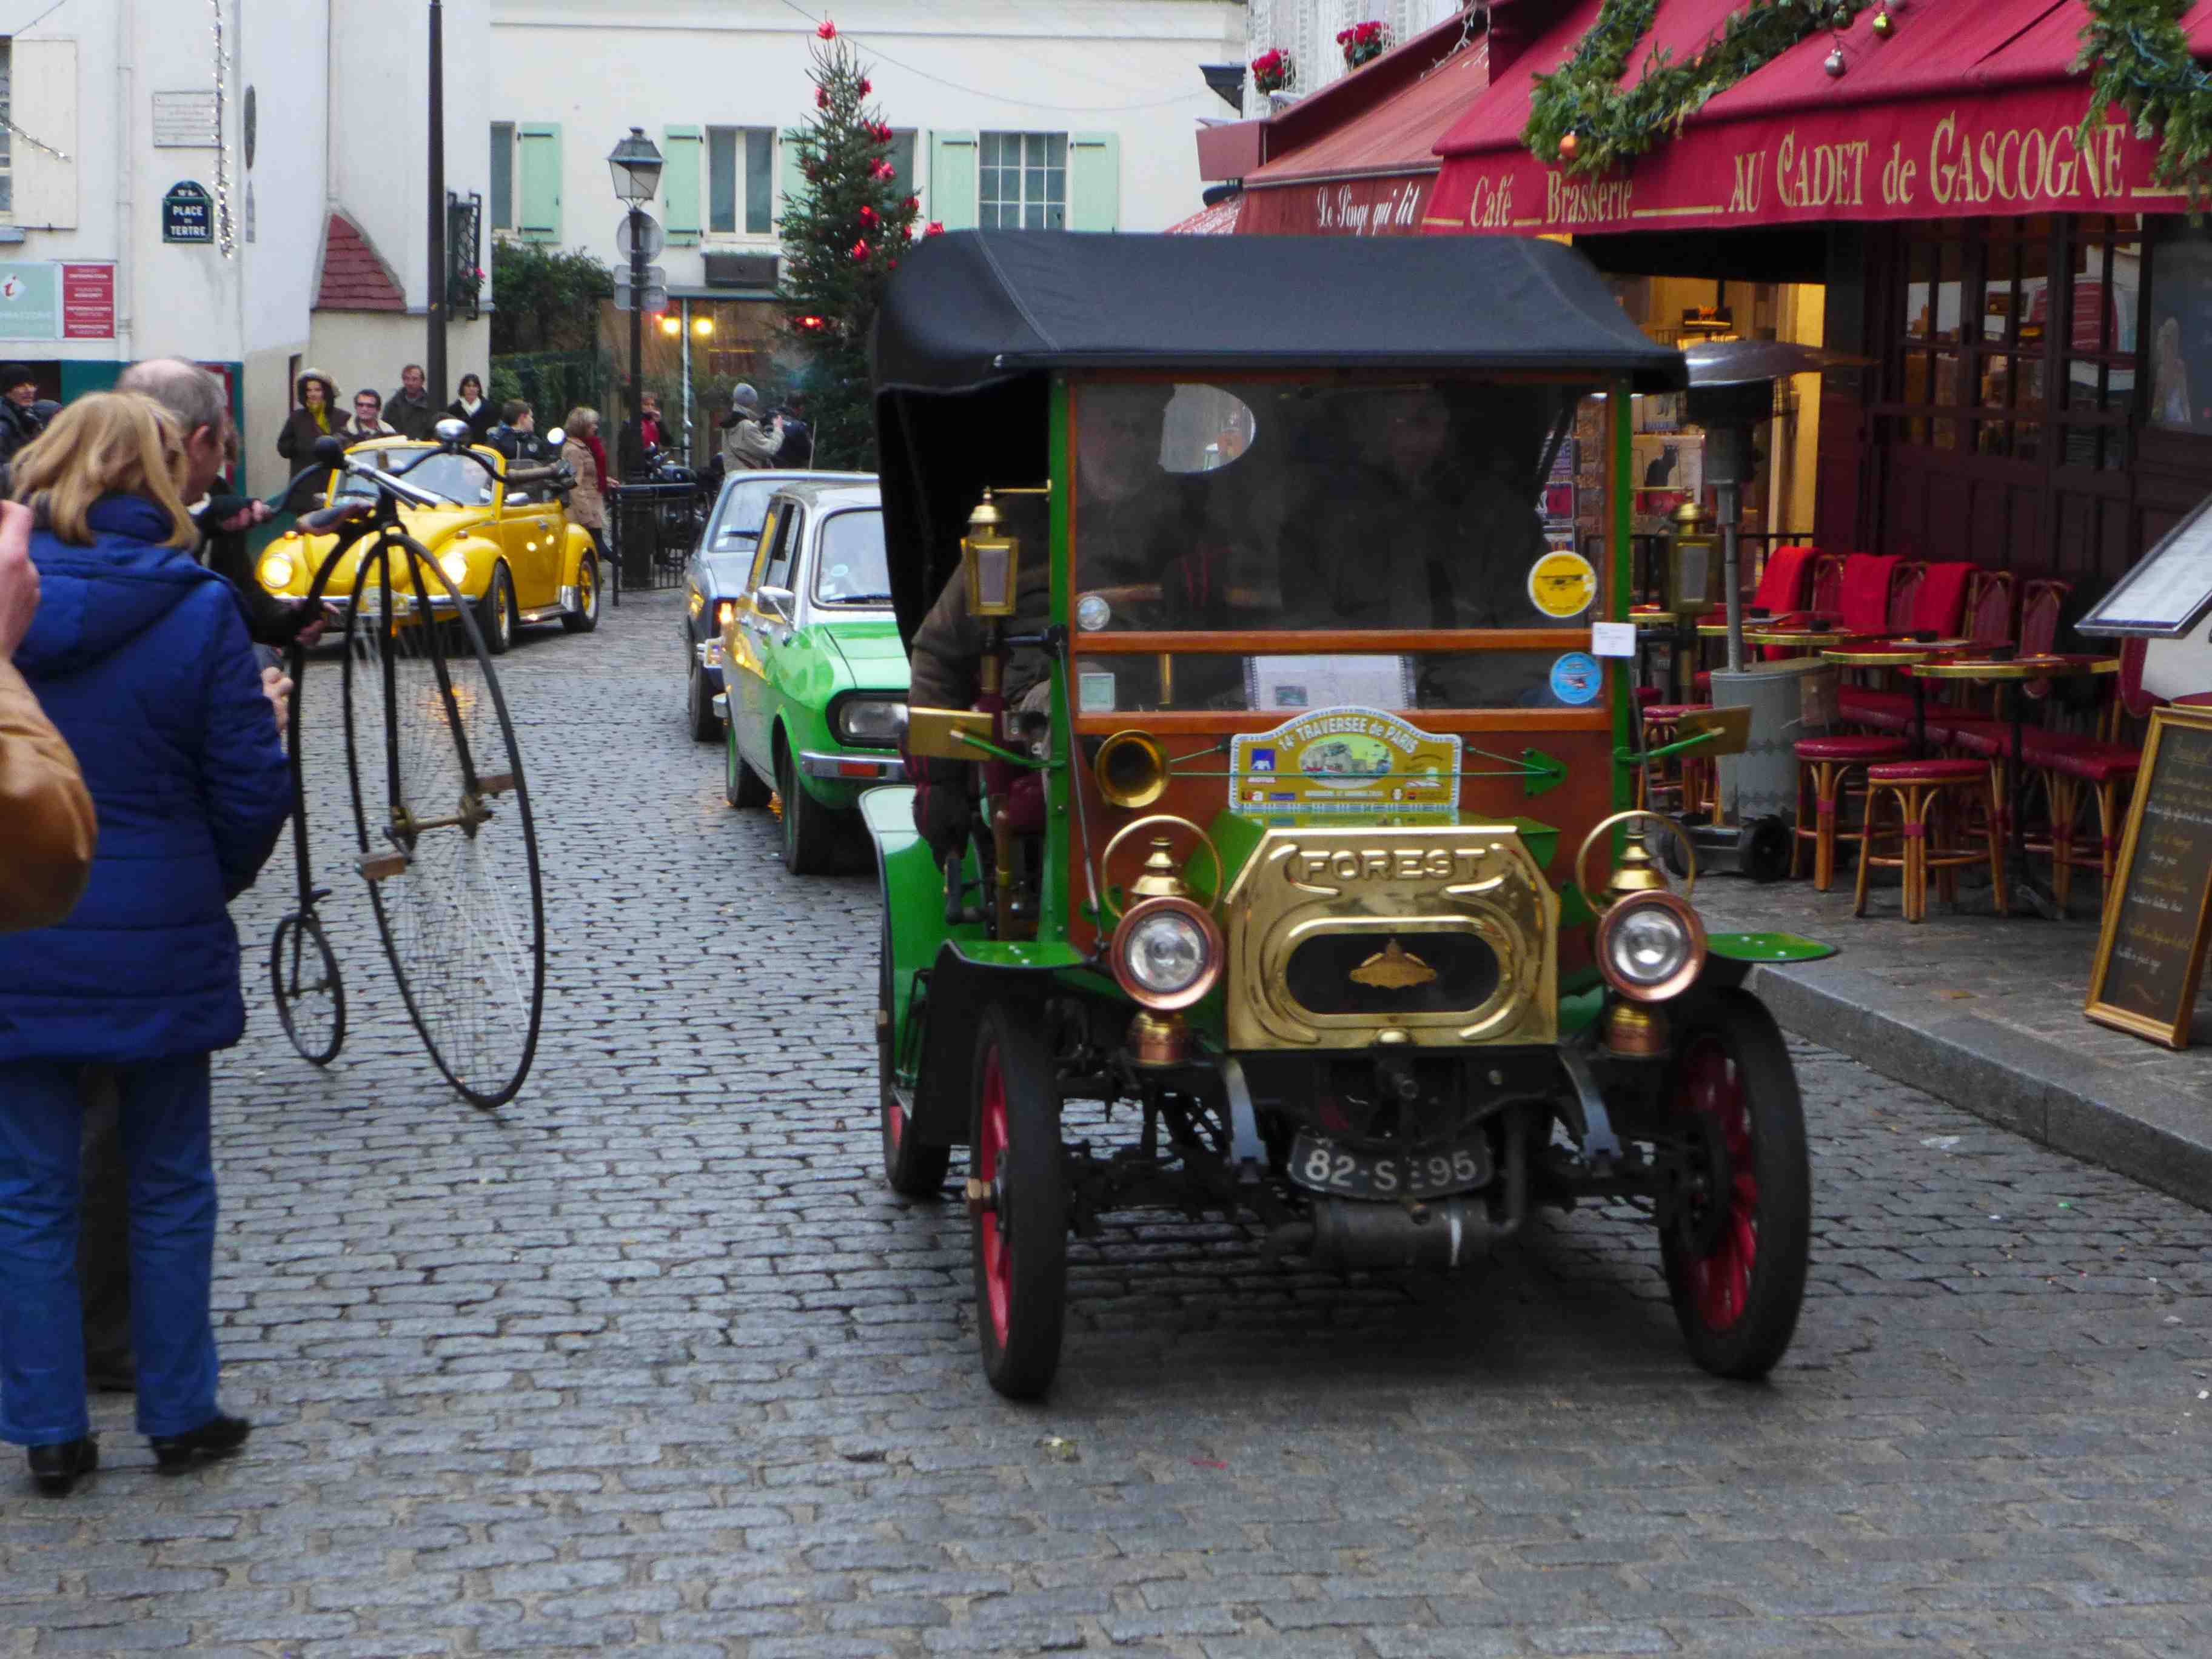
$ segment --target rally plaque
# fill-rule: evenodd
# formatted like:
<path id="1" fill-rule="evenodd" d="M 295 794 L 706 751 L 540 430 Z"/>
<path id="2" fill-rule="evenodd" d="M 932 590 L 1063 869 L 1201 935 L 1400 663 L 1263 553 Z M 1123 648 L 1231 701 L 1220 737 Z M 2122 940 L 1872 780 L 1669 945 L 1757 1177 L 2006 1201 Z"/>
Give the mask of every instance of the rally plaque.
<path id="1" fill-rule="evenodd" d="M 2169 707 L 2154 711 L 2093 968 L 2085 1011 L 2090 1018 L 2179 1049 L 2187 1047 L 2212 915 L 2212 710 Z"/>

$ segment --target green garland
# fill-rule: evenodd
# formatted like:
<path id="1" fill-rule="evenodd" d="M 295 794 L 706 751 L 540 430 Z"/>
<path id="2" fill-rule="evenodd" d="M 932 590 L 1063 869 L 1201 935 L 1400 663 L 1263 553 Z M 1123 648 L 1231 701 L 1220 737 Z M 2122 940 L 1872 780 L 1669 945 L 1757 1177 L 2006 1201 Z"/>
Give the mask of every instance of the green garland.
<path id="1" fill-rule="evenodd" d="M 2093 68 L 2090 101 L 2080 130 L 2084 146 L 2111 105 L 2119 104 L 2132 119 L 2136 137 L 2161 139 L 2152 176 L 2160 185 L 2185 185 L 2196 204 L 2212 191 L 2212 77 L 2195 63 L 2179 22 L 2192 0 L 2087 0 L 2090 20 L 2083 27 L 2074 69 Z"/>
<path id="2" fill-rule="evenodd" d="M 1569 59 L 1554 73 L 1536 76 L 1522 143 L 1539 161 L 1573 173 L 1599 173 L 1632 161 L 1672 137 L 1705 102 L 1816 33 L 1848 27 L 1869 1 L 1768 0 L 1729 16 L 1720 35 L 1685 64 L 1656 51 L 1633 88 L 1620 87 L 1631 56 L 1656 19 L 1659 0 L 1604 0 L 1597 18 Z M 2194 203 L 2212 198 L 2212 74 L 2195 63 L 2179 21 L 2195 0 L 2086 0 L 2089 14 L 2073 70 L 2092 69 L 2089 106 L 2080 129 L 2083 146 L 2114 103 L 2126 110 L 2138 138 L 2160 138 L 2152 177 L 2159 184 L 2186 186 Z M 1561 155 L 1561 140 L 1572 134 L 1573 155 Z"/>
<path id="3" fill-rule="evenodd" d="M 1573 173 L 1596 173 L 1632 161 L 1670 138 L 1705 103 L 1814 33 L 1848 25 L 1868 0 L 1769 0 L 1729 16 L 1720 35 L 1685 64 L 1674 61 L 1665 51 L 1654 52 L 1635 86 L 1624 90 L 1618 84 L 1632 54 L 1656 17 L 1658 0 L 1604 0 L 1598 18 L 1569 60 L 1552 75 L 1537 76 L 1522 142 L 1539 160 Z M 1571 159 L 1559 157 L 1560 141 L 1571 132 L 1576 149 Z"/>

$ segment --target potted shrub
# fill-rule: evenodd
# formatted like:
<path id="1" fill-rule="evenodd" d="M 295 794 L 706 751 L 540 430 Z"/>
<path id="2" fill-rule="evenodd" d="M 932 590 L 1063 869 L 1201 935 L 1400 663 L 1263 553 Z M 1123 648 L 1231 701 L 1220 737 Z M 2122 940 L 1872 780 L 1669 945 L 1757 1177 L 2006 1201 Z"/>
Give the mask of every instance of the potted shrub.
<path id="1" fill-rule="evenodd" d="M 1351 25 L 1338 33 L 1336 40 L 1342 51 L 1347 70 L 1357 70 L 1388 51 L 1393 43 L 1389 27 L 1383 21 L 1371 20 Z"/>
<path id="2" fill-rule="evenodd" d="M 1279 47 L 1273 48 L 1251 62 L 1250 66 L 1256 91 L 1262 96 L 1291 88 L 1296 80 L 1296 64 L 1291 54 Z"/>

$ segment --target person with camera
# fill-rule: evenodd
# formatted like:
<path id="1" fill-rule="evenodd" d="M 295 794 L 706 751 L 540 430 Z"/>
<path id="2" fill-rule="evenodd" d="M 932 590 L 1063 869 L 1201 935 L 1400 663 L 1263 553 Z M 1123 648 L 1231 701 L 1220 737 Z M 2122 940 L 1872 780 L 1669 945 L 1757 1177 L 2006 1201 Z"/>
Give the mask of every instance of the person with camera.
<path id="1" fill-rule="evenodd" d="M 755 387 L 741 382 L 732 389 L 730 410 L 726 421 L 721 451 L 726 470 L 768 470 L 775 466 L 786 439 L 782 416 L 764 411 Z"/>

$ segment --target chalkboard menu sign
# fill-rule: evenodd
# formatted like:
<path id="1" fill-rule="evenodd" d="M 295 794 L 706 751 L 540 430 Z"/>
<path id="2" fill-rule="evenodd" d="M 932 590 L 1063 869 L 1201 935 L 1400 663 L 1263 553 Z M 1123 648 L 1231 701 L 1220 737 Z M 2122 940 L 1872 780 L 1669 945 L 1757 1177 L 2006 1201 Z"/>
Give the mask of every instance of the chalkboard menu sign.
<path id="1" fill-rule="evenodd" d="M 2174 527 L 2075 623 L 2075 631 L 2088 636 L 2178 637 L 2189 632 L 2212 605 L 2212 499 L 2206 500 Z"/>
<path id="2" fill-rule="evenodd" d="M 2186 1047 L 2207 946 L 2208 913 L 2212 910 L 2212 710 L 2167 707 L 2154 711 L 2092 974 L 2086 1012 L 2091 1018 L 2178 1048 Z"/>

